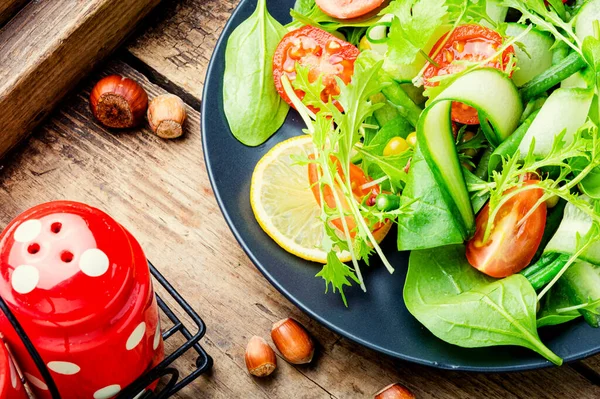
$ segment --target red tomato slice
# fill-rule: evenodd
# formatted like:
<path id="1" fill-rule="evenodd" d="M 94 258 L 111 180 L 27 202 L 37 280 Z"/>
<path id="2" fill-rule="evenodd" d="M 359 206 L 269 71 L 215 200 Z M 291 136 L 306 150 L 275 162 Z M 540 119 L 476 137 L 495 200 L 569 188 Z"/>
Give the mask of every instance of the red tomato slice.
<path id="1" fill-rule="evenodd" d="M 273 73 L 276 88 L 283 99 L 293 107 L 292 102 L 284 91 L 281 79 L 284 74 L 292 81 L 296 78 L 296 63 L 310 67 L 309 76 L 309 81 L 314 82 L 321 76 L 325 87 L 321 94 L 323 102 L 329 101 L 330 97 L 338 95 L 340 91 L 335 76 L 340 77 L 345 84 L 350 83 L 354 70 L 354 63 L 359 54 L 358 48 L 320 29 L 310 26 L 304 26 L 285 35 L 276 49 L 273 60 Z M 305 93 L 300 90 L 295 91 L 301 100 Z M 340 105 L 334 101 L 337 107 L 342 110 Z M 309 107 L 312 111 L 316 111 L 313 107 Z"/>
<path id="2" fill-rule="evenodd" d="M 335 18 L 342 19 L 346 19 L 355 18 L 367 14 L 383 4 L 384 0 L 316 0 L 316 4 L 320 7 L 323 12 Z"/>
<path id="3" fill-rule="evenodd" d="M 522 219 L 543 195 L 543 191 L 539 189 L 532 189 L 519 193 L 502 206 L 496 217 L 488 241 L 483 243 L 483 236 L 488 223 L 489 213 L 489 203 L 484 207 L 477 217 L 476 222 L 476 232 L 474 237 L 467 243 L 466 254 L 468 260 L 471 265 L 489 276 L 500 278 L 512 275 L 520 271 L 530 263 L 540 245 L 546 222 L 547 207 L 543 202 L 519 227 L 518 224 Z M 527 180 L 524 185 L 537 184 L 532 180 Z"/>
<path id="4" fill-rule="evenodd" d="M 372 181 L 358 166 L 350 163 L 350 179 L 353 192 L 356 201 L 360 203 L 366 200 L 366 205 L 374 205 L 377 195 L 381 193 L 380 185 L 374 185 L 368 188 L 363 188 L 362 186 Z M 320 204 L 321 200 L 319 187 L 317 183 L 319 179 L 319 172 L 316 164 L 310 163 L 308 169 L 308 175 L 310 184 L 316 201 Z M 332 190 L 330 186 L 326 185 L 323 188 L 323 198 L 328 207 L 334 209 L 336 208 L 336 201 Z M 346 216 L 345 219 L 352 238 L 354 238 L 356 231 L 356 222 L 352 216 Z M 349 206 L 340 187 L 336 186 L 335 189 L 342 204 L 344 210 L 349 210 Z M 332 156 L 331 159 L 336 165 L 338 173 L 344 182 L 345 179 L 341 164 L 338 159 Z M 332 220 L 332 224 L 340 231 L 344 231 L 341 218 Z M 382 228 L 385 224 L 379 223 L 373 229 L 374 232 Z M 314 160 L 314 156 L 310 155 L 309 158 Z"/>
<path id="5" fill-rule="evenodd" d="M 441 37 L 431 51 L 430 56 L 440 67 L 429 64 L 424 73 L 424 84 L 428 87 L 434 86 L 439 83 L 430 81 L 433 77 L 451 74 L 462 71 L 466 66 L 451 63 L 456 60 L 479 61 L 485 60 L 494 54 L 503 43 L 503 39 L 501 35 L 490 29 L 474 23 L 457 27 L 434 57 L 434 53 L 444 42 L 447 35 Z M 477 111 L 473 108 L 464 104 L 454 102 L 452 106 L 451 116 L 453 121 L 464 124 L 479 124 Z M 509 61 L 511 54 L 515 54 L 513 46 L 509 46 L 502 54 L 502 59 L 496 59 L 487 63 L 485 66 L 503 70 Z"/>

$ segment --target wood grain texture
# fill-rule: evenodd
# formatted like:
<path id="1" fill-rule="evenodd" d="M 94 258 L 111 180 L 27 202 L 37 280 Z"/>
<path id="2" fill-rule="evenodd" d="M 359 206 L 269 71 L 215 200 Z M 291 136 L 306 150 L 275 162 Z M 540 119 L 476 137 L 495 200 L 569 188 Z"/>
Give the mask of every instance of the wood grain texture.
<path id="1" fill-rule="evenodd" d="M 0 31 L 0 116 L 3 130 L 0 136 L 0 157 L 33 129 L 74 85 L 78 81 L 89 72 L 96 63 L 116 48 L 135 26 L 160 0 L 91 0 L 83 1 L 61 0 L 31 2 Z"/>
<path id="2" fill-rule="evenodd" d="M 138 238 L 147 255 L 207 322 L 208 332 L 202 343 L 215 360 L 214 370 L 183 391 L 176 397 L 193 399 L 204 398 L 366 398 L 387 384 L 398 380 L 421 398 L 451 399 L 463 398 L 513 399 L 518 398 L 599 398 L 600 389 L 568 366 L 524 373 L 487 375 L 441 371 L 391 360 L 340 337 L 305 316 L 273 288 L 255 268 L 234 239 L 223 219 L 212 193 L 203 160 L 200 129 L 200 115 L 190 107 L 185 138 L 168 142 L 155 137 L 147 130 L 109 132 L 92 121 L 87 100 L 91 86 L 101 76 L 94 76 L 70 98 L 16 153 L 5 159 L 0 176 L 0 227 L 4 226 L 18 213 L 40 202 L 58 199 L 79 200 L 108 211 Z M 308 366 L 291 366 L 279 357 L 278 368 L 272 377 L 263 380 L 249 377 L 244 364 L 244 347 L 252 335 L 264 336 L 270 343 L 269 332 L 274 321 L 291 316 L 301 321 L 318 341 L 316 360 Z M 140 81 L 152 97 L 164 91 L 123 63 L 112 63 L 100 74 L 119 73 Z M 189 370 L 191 360 L 181 363 L 182 371 Z"/>
<path id="3" fill-rule="evenodd" d="M 178 87 L 198 100 L 201 98 L 206 70 L 215 45 L 227 20 L 240 0 L 166 0 L 157 10 L 153 18 L 153 22 L 144 33 L 127 45 L 127 50 L 135 57 L 149 67 L 149 72 L 156 74 L 155 79 L 164 82 L 168 82 Z"/>
<path id="4" fill-rule="evenodd" d="M 14 15 L 28 0 L 2 0 L 0 3 L 0 27 Z"/>

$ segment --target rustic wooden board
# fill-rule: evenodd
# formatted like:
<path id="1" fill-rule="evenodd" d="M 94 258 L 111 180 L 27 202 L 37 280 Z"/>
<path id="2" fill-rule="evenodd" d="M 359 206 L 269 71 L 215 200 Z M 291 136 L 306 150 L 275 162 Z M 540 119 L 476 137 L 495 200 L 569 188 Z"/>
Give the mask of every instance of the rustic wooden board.
<path id="1" fill-rule="evenodd" d="M 183 391 L 178 398 L 364 398 L 391 382 L 400 381 L 422 398 L 452 399 L 459 398 L 488 398 L 492 399 L 577 397 L 586 399 L 600 397 L 600 389 L 569 366 L 525 373 L 496 375 L 470 374 L 442 371 L 391 360 L 342 338 L 309 319 L 269 285 L 238 246 L 223 219 L 212 193 L 203 161 L 200 131 L 200 115 L 190 107 L 186 137 L 169 143 L 152 135 L 147 131 L 108 132 L 92 121 L 87 100 L 92 82 L 100 77 L 95 76 L 69 98 L 55 114 L 14 154 L 4 160 L 4 168 L 0 173 L 0 227 L 4 226 L 19 212 L 42 201 L 68 199 L 83 201 L 106 210 L 125 225 L 140 241 L 147 255 L 202 316 L 209 327 L 203 344 L 215 360 L 214 370 Z M 261 380 L 250 377 L 245 370 L 243 354 L 246 343 L 252 334 L 268 338 L 272 323 L 290 315 L 304 323 L 319 343 L 316 361 L 308 366 L 291 366 L 279 358 L 279 367 L 272 378 Z M 126 65 L 113 62 L 101 74 L 120 73 L 142 82 L 152 97 L 164 91 Z M 190 361 L 182 366 L 188 369 Z"/>
<path id="2" fill-rule="evenodd" d="M 226 22 L 239 0 L 183 0 L 179 1 L 167 1 L 158 8 L 151 25 L 143 33 L 126 45 L 127 52 L 137 66 L 153 76 L 153 80 L 166 84 L 175 91 L 187 93 L 194 105 L 199 104 L 201 98 L 206 70 L 214 46 Z M 600 355 L 583 363 L 600 374 Z"/>
<path id="3" fill-rule="evenodd" d="M 215 45 L 225 23 L 239 2 L 239 0 L 182 0 L 165 2 L 157 11 L 150 26 L 136 39 L 126 46 L 129 53 L 148 67 L 150 73 L 155 74 L 155 78 L 163 82 L 168 82 L 194 97 L 198 102 L 201 98 L 206 70 Z"/>
<path id="4" fill-rule="evenodd" d="M 2 0 L 0 3 L 0 27 L 16 13 L 28 0 Z"/>
<path id="5" fill-rule="evenodd" d="M 116 48 L 136 25 L 160 0 L 91 0 L 83 1 L 61 0 L 31 2 L 0 31 L 0 117 L 2 131 L 0 138 L 0 157 L 32 130 L 76 83 L 91 70 L 96 63 Z M 20 2 L 9 0 L 8 4 L 16 5 Z"/>

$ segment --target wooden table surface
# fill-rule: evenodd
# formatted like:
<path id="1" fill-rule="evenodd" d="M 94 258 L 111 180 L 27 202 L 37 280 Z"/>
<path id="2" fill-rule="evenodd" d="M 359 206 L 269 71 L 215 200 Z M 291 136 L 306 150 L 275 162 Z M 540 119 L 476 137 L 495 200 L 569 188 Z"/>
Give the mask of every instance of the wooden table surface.
<path id="1" fill-rule="evenodd" d="M 63 199 L 82 201 L 107 211 L 129 228 L 142 244 L 147 255 L 200 314 L 209 326 L 202 344 L 214 359 L 213 370 L 179 393 L 178 398 L 356 398 L 369 397 L 380 388 L 392 382 L 401 382 L 421 398 L 600 398 L 600 356 L 560 367 L 522 373 L 500 374 L 472 374 L 438 370 L 393 360 L 361 347 L 327 330 L 304 315 L 272 287 L 255 268 L 232 236 L 215 201 L 206 172 L 202 153 L 199 111 L 206 69 L 218 35 L 239 0 L 164 0 L 124 48 L 98 69 L 72 93 L 40 128 L 16 150 L 0 162 L 0 223 L 2 227 L 23 210 L 44 201 Z M 152 96 L 169 91 L 180 95 L 190 105 L 186 137 L 173 141 L 164 141 L 152 135 L 147 129 L 124 132 L 109 132 L 94 122 L 88 107 L 88 96 L 93 83 L 107 73 L 118 73 L 138 79 Z M 312 365 L 293 367 L 280 358 L 278 370 L 270 379 L 254 379 L 247 374 L 244 362 L 244 347 L 252 335 L 268 336 L 272 323 L 290 315 L 304 323 L 318 341 L 318 354 Z M 179 363 L 182 370 L 190 370 L 192 359 Z"/>

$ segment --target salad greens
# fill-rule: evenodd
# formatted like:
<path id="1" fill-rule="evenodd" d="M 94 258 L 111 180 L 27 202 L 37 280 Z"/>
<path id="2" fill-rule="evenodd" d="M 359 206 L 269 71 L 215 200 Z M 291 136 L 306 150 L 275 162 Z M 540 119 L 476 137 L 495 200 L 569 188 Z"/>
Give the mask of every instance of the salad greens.
<path id="1" fill-rule="evenodd" d="M 368 290 L 362 269 L 376 255 L 391 274 L 394 268 L 378 244 L 393 222 L 397 225 L 397 250 L 411 252 L 403 298 L 409 311 L 437 337 L 464 348 L 513 344 L 531 349 L 558 365 L 563 360 L 542 343 L 536 329 L 568 322 L 581 317 L 592 327 L 600 326 L 600 20 L 600 0 L 573 4 L 556 0 L 392 0 L 382 8 L 369 7 L 358 18 L 340 19 L 321 10 L 314 0 L 298 0 L 290 14 L 293 20 L 285 28 L 268 15 L 265 0 L 259 0 L 256 12 L 233 33 L 228 44 L 224 88 L 224 106 L 233 134 L 246 145 L 259 145 L 283 124 L 290 103 L 305 123 L 304 133 L 311 136 L 311 151 L 293 156 L 294 166 L 309 169 L 308 186 L 315 198 L 322 234 L 311 250 L 321 250 L 323 267 L 317 276 L 348 305 L 344 291 L 355 285 Z M 339 259 L 348 253 L 348 265 Z"/>
<path id="2" fill-rule="evenodd" d="M 427 250 L 415 251 L 411 254 L 404 292 L 405 303 L 410 312 L 435 335 L 444 340 L 453 344 L 465 347 L 479 347 L 499 345 L 517 345 L 532 349 L 556 364 L 562 364 L 562 360 L 544 345 L 537 334 L 536 323 L 536 313 L 537 299 L 536 293 L 525 277 L 518 274 L 499 280 L 488 277 L 471 267 L 465 257 L 465 248 L 461 245 L 457 245 Z"/>
<path id="3" fill-rule="evenodd" d="M 255 11 L 249 18 L 237 27 L 228 40 L 225 57 L 225 68 L 223 86 L 223 105 L 230 129 L 234 136 L 245 145 L 254 146 L 260 145 L 276 132 L 283 123 L 289 110 L 289 106 L 281 98 L 273 85 L 273 74 L 271 63 L 275 49 L 286 32 L 282 25 L 268 13 L 265 0 L 259 0 Z"/>

